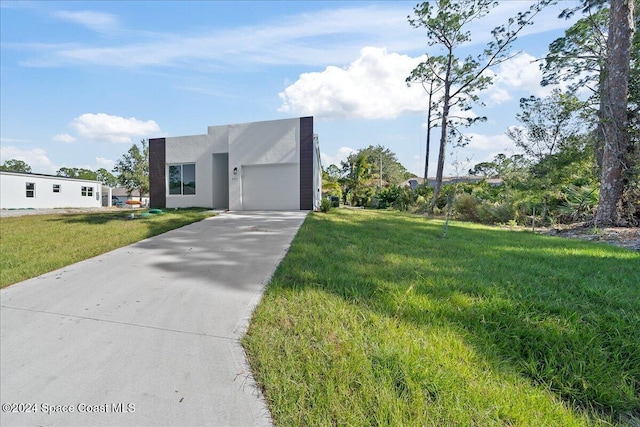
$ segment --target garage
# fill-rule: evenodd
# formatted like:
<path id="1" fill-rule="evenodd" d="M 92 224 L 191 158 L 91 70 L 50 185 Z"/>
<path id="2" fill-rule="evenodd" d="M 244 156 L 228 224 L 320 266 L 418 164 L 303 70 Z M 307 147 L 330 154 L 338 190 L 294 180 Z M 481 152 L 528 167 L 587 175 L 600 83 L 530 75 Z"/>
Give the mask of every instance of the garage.
<path id="1" fill-rule="evenodd" d="M 273 164 L 243 165 L 241 169 L 242 191 L 242 205 L 244 210 L 300 210 L 299 187 L 300 189 L 299 167 L 296 163 L 279 163 Z"/>

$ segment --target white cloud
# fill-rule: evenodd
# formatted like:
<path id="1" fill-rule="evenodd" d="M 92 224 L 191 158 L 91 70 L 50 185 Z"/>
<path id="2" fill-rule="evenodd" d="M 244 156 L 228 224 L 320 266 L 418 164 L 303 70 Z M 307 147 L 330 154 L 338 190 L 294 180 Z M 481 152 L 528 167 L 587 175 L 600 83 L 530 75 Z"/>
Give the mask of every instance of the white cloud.
<path id="1" fill-rule="evenodd" d="M 345 161 L 350 154 L 358 151 L 350 147 L 340 147 L 335 155 L 329 155 L 325 153 L 321 152 L 321 162 L 324 169 L 333 164 L 339 167 L 341 161 Z"/>
<path id="2" fill-rule="evenodd" d="M 305 73 L 294 83 L 279 94 L 283 103 L 279 111 L 295 114 L 315 116 L 321 118 L 345 118 L 390 119 L 407 112 L 424 112 L 426 101 L 426 95 L 422 87 L 414 85 L 408 88 L 404 80 L 421 59 L 395 53 L 387 53 L 385 48 L 366 47 L 361 50 L 360 57 L 345 68 L 330 66 L 322 72 Z"/>
<path id="3" fill-rule="evenodd" d="M 534 56 L 525 52 L 499 65 L 495 71 L 487 70 L 487 75 L 493 76 L 493 85 L 488 88 L 483 94 L 483 98 L 489 104 L 501 104 L 509 101 L 515 98 L 526 97 L 532 95 L 540 97 L 548 96 L 551 93 L 552 87 L 543 87 L 539 84 L 542 78 L 542 73 Z"/>
<path id="4" fill-rule="evenodd" d="M 6 161 L 12 159 L 21 160 L 27 163 L 32 169 L 34 173 L 54 174 L 58 169 L 50 159 L 49 159 L 45 150 L 40 148 L 28 149 L 19 148 L 14 146 L 2 146 L 0 149 L 0 162 L 4 163 Z"/>
<path id="5" fill-rule="evenodd" d="M 509 101 L 513 98 L 509 90 L 503 87 L 497 85 L 493 85 L 484 93 L 483 99 L 486 99 L 485 103 L 489 105 L 498 105 Z"/>
<path id="6" fill-rule="evenodd" d="M 328 66 L 324 71 L 300 74 L 300 78 L 279 94 L 282 104 L 279 111 L 293 114 L 313 115 L 319 118 L 344 118 L 389 119 L 410 112 L 424 112 L 427 101 L 427 97 L 421 85 L 406 86 L 405 79 L 411 71 L 425 57 L 414 57 L 388 52 L 384 48 L 367 47 L 361 50 L 360 56 L 347 67 Z M 481 100 L 490 105 L 500 104 L 522 97 L 533 95 L 541 97 L 548 96 L 553 88 L 539 86 L 542 75 L 535 57 L 525 52 L 499 65 L 495 71 L 487 70 L 487 74 L 493 77 L 493 84 L 479 95 Z M 464 117 L 477 117 L 471 109 L 465 112 L 456 111 L 451 112 Z"/>
<path id="7" fill-rule="evenodd" d="M 75 141 L 76 140 L 73 136 L 66 133 L 62 134 L 58 134 L 52 137 L 53 141 L 67 143 L 71 143 Z"/>
<path id="8" fill-rule="evenodd" d="M 499 66 L 496 78 L 496 83 L 503 84 L 515 88 L 519 88 L 527 86 L 534 86 L 539 84 L 542 73 L 536 63 L 536 58 L 526 53 L 524 53 L 503 63 Z"/>
<path id="9" fill-rule="evenodd" d="M 108 159 L 100 157 L 96 157 L 96 165 L 94 169 L 95 170 L 102 168 L 106 169 L 107 171 L 111 172 L 115 165 L 115 161 L 113 160 Z"/>
<path id="10" fill-rule="evenodd" d="M 133 138 L 141 138 L 160 134 L 160 129 L 157 123 L 153 120 L 141 121 L 133 117 L 127 118 L 100 113 L 96 114 L 86 113 L 71 121 L 70 127 L 76 132 L 78 137 L 92 141 L 118 143 L 131 143 Z"/>
<path id="11" fill-rule="evenodd" d="M 30 143 L 33 141 L 26 139 L 0 137 L 0 146 L 3 144 L 13 144 Z"/>
<path id="12" fill-rule="evenodd" d="M 113 15 L 107 13 L 92 11 L 55 11 L 52 16 L 81 25 L 98 32 L 103 32 L 111 30 L 118 26 L 117 18 Z"/>
<path id="13" fill-rule="evenodd" d="M 466 132 L 465 135 L 471 138 L 469 144 L 464 148 L 478 152 L 494 152 L 498 153 L 513 150 L 515 147 L 514 143 L 504 134 L 492 135 L 486 135 L 470 132 Z"/>

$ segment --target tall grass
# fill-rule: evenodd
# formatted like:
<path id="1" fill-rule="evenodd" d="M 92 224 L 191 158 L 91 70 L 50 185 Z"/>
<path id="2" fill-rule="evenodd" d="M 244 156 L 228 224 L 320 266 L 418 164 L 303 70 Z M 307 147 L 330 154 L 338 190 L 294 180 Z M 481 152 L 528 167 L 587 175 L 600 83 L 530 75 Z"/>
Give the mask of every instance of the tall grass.
<path id="1" fill-rule="evenodd" d="M 336 210 L 329 214 L 313 214 L 306 220 L 258 306 L 243 343 L 277 425 L 409 425 L 422 426 L 469 425 L 538 426 L 607 425 L 640 416 L 640 254 L 614 247 L 455 222 L 450 224 L 447 239 L 442 239 L 442 222 L 391 212 Z"/>
<path id="2" fill-rule="evenodd" d="M 201 209 L 171 210 L 162 215 L 154 215 L 149 218 L 130 220 L 131 211 L 127 211 L 75 214 L 33 215 L 18 217 L 0 218 L 0 288 L 68 265 L 179 227 L 201 220 L 207 216 Z"/>

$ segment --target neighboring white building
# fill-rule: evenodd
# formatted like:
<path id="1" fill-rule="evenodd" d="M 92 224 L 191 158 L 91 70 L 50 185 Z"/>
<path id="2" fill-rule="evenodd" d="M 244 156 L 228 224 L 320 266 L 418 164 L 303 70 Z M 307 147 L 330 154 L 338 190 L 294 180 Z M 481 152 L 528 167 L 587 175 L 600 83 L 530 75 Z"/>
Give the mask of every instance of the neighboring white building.
<path id="1" fill-rule="evenodd" d="M 102 206 L 102 184 L 98 181 L 85 180 L 40 174 L 10 172 L 0 171 L 0 209 L 33 209 L 56 208 L 93 208 Z"/>
<path id="2" fill-rule="evenodd" d="M 238 211 L 245 210 L 316 210 L 320 204 L 322 176 L 318 140 L 313 131 L 313 117 L 300 118 L 208 127 L 208 134 L 189 136 L 149 139 L 150 191 L 150 206 L 156 208 L 201 207 Z"/>

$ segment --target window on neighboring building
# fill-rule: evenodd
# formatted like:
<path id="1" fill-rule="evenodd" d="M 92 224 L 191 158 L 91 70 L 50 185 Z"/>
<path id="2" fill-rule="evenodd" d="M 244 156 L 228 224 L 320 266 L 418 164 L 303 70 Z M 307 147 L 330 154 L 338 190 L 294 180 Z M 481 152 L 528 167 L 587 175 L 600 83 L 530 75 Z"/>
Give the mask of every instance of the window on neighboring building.
<path id="1" fill-rule="evenodd" d="M 26 197 L 29 198 L 34 198 L 35 196 L 35 183 L 31 183 L 27 182 L 26 185 Z"/>
<path id="2" fill-rule="evenodd" d="M 180 165 L 169 165 L 169 195 L 192 195 L 196 194 L 195 164 L 184 164 Z"/>
<path id="3" fill-rule="evenodd" d="M 58 184 L 53 184 L 53 192 L 56 193 L 60 193 L 61 191 L 61 186 Z"/>
<path id="4" fill-rule="evenodd" d="M 81 188 L 81 195 L 84 196 L 92 197 L 93 195 L 93 187 L 83 186 Z"/>

